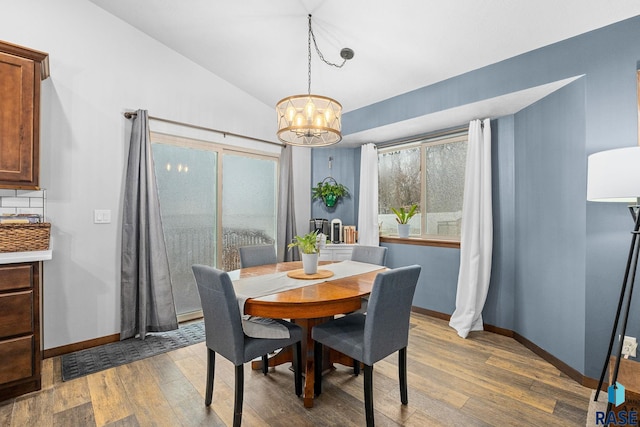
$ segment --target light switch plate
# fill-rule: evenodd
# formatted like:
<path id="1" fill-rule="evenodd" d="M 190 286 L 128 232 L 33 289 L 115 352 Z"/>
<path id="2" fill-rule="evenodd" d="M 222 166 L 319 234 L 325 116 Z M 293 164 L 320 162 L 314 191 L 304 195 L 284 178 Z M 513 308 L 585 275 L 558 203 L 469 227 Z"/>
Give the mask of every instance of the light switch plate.
<path id="1" fill-rule="evenodd" d="M 98 209 L 94 210 L 94 223 L 97 224 L 106 224 L 111 223 L 111 210 L 105 210 Z"/>

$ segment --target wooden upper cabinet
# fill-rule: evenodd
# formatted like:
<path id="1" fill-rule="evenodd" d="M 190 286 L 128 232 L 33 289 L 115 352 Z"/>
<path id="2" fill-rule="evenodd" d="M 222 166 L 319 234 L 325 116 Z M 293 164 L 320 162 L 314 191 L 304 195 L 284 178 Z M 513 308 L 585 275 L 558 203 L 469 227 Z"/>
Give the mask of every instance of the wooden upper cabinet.
<path id="1" fill-rule="evenodd" d="M 48 60 L 48 54 L 0 41 L 0 188 L 39 189 L 39 147 L 40 117 L 39 113 L 40 97 L 40 81 L 48 77 L 49 73 Z"/>

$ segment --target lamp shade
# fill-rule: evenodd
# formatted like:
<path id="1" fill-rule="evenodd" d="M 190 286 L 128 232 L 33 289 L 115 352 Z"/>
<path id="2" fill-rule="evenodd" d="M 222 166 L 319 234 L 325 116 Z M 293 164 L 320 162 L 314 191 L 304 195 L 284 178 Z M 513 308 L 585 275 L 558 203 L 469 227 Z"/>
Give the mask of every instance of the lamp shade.
<path id="1" fill-rule="evenodd" d="M 640 195 L 640 146 L 609 150 L 591 154 L 588 158 L 587 200 L 596 201 L 635 203 Z"/>
<path id="2" fill-rule="evenodd" d="M 291 96 L 280 100 L 276 107 L 278 122 L 278 128 L 277 135 L 280 141 L 293 145 L 312 147 L 325 146 L 337 143 L 342 139 L 341 130 L 341 117 L 342 107 L 340 103 L 328 97 L 317 95 L 308 94 Z"/>

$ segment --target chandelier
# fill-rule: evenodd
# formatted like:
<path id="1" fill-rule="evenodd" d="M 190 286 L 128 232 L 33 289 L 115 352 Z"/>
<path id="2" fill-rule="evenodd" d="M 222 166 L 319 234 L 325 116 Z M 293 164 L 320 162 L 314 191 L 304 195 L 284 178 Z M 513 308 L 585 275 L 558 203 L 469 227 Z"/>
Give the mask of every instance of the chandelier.
<path id="1" fill-rule="evenodd" d="M 326 64 L 340 68 L 355 55 L 352 49 L 346 48 L 341 50 L 340 55 L 343 60 L 341 64 L 335 64 L 325 60 L 317 45 L 311 23 L 311 17 L 309 13 L 308 18 L 308 90 L 306 95 L 295 95 L 284 98 L 277 103 L 276 108 L 278 123 L 277 135 L 279 140 L 287 144 L 310 147 L 328 146 L 337 143 L 342 139 L 341 130 L 341 121 L 342 107 L 340 103 L 329 97 L 311 94 L 311 46 L 312 40 L 319 58 Z"/>

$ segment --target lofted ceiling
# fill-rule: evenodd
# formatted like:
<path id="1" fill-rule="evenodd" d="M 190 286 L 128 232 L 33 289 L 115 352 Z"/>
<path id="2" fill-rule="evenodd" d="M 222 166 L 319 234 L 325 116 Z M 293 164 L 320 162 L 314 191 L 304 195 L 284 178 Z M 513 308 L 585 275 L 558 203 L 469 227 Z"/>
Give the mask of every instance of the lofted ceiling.
<path id="1" fill-rule="evenodd" d="M 355 57 L 339 69 L 322 63 L 313 51 L 311 92 L 336 98 L 346 112 L 563 40 L 640 14 L 639 0 L 449 0 L 270 0 L 135 0 L 89 0 L 95 4 L 227 81 L 272 108 L 283 97 L 307 92 L 307 14 L 313 14 L 313 27 L 319 47 L 327 61 L 340 62 L 340 50 L 347 46 L 355 51 Z"/>

